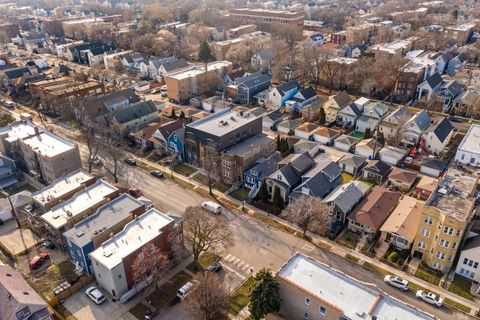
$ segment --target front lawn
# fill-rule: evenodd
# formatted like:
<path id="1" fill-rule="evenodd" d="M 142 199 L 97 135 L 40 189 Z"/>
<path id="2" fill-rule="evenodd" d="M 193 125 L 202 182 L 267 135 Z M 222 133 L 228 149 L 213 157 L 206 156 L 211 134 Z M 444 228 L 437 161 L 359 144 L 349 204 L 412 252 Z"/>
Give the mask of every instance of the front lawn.
<path id="1" fill-rule="evenodd" d="M 440 281 L 441 277 L 441 275 L 432 270 L 426 268 L 422 265 L 420 264 L 416 271 L 414 275 L 419 278 L 435 285 L 438 285 Z"/>
<path id="2" fill-rule="evenodd" d="M 372 181 L 363 179 L 360 179 L 358 180 L 364 183 L 370 187 L 372 187 L 376 185 L 376 183 Z"/>
<path id="3" fill-rule="evenodd" d="M 354 132 L 350 133 L 350 137 L 351 136 L 358 139 L 363 140 L 364 138 L 364 133 L 362 132 L 356 131 L 352 131 Z"/>
<path id="4" fill-rule="evenodd" d="M 249 199 L 249 195 L 250 189 L 246 188 L 242 186 L 242 187 L 232 192 L 230 195 L 234 198 L 240 201 L 246 201 Z"/>
<path id="5" fill-rule="evenodd" d="M 471 281 L 465 278 L 455 274 L 454 279 L 449 286 L 448 291 L 452 292 L 469 300 L 470 300 L 474 301 L 475 297 L 471 295 L 470 290 L 472 283 Z"/>
<path id="6" fill-rule="evenodd" d="M 186 164 L 182 163 L 183 164 L 176 165 L 173 169 L 173 171 L 188 177 L 197 171 L 196 169 Z"/>
<path id="7" fill-rule="evenodd" d="M 348 183 L 353 180 L 354 180 L 354 176 L 352 174 L 345 172 L 342 173 L 343 178 L 343 182 L 344 184 Z"/>
<path id="8" fill-rule="evenodd" d="M 168 281 L 164 284 L 156 291 L 150 296 L 151 305 L 156 309 L 159 309 L 163 307 L 168 303 L 174 299 L 178 290 L 179 289 L 192 278 L 190 275 L 183 271 L 181 271 Z"/>
<path id="9" fill-rule="evenodd" d="M 239 287 L 234 291 L 230 297 L 229 302 L 229 312 L 234 315 L 238 315 L 242 309 L 246 307 L 249 302 L 249 298 L 252 287 L 254 283 L 254 278 L 250 277 Z"/>
<path id="10" fill-rule="evenodd" d="M 336 239 L 336 242 L 348 248 L 353 249 L 357 246 L 359 240 L 359 236 L 356 234 L 350 231 L 345 231 L 341 236 Z"/>
<path id="11" fill-rule="evenodd" d="M 219 257 L 214 253 L 210 251 L 208 251 L 199 256 L 199 260 L 198 258 L 197 272 L 201 272 L 203 271 L 209 266 L 215 262 L 218 261 Z M 186 267 L 189 271 L 194 272 L 194 262 L 193 262 Z"/>
<path id="12" fill-rule="evenodd" d="M 208 186 L 209 180 L 208 176 L 204 174 L 200 173 L 197 173 L 196 175 L 192 177 L 192 181 L 193 180 L 202 184 L 206 186 Z M 231 186 L 228 185 L 221 182 L 214 181 L 212 185 L 212 188 L 217 190 L 223 193 L 227 191 Z"/>

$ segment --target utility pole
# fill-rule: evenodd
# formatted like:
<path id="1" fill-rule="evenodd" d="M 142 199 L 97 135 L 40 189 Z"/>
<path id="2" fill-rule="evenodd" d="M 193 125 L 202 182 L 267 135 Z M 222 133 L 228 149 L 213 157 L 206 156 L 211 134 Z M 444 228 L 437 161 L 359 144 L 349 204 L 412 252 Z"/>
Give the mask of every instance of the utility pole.
<path id="1" fill-rule="evenodd" d="M 21 227 L 20 222 L 19 222 L 17 214 L 16 209 L 11 200 L 11 198 L 9 194 L 1 188 L 0 189 L 0 194 L 7 198 L 11 207 L 12 211 L 12 214 L 16 221 L 17 225 L 20 230 Z"/>

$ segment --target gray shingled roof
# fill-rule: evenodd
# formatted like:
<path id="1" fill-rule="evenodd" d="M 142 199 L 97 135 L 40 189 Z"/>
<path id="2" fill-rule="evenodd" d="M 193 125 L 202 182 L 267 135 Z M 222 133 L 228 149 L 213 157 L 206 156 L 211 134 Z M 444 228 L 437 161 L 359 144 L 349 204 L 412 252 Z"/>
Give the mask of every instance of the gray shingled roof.
<path id="1" fill-rule="evenodd" d="M 356 168 L 363 166 L 367 160 L 365 157 L 357 155 L 349 154 L 350 155 L 346 155 L 341 159 L 339 160 L 339 164 L 345 164 L 346 166 L 350 166 Z"/>
<path id="2" fill-rule="evenodd" d="M 433 132 L 442 143 L 445 141 L 445 140 L 455 128 L 453 126 L 447 118 L 443 118 L 440 122 L 436 124 L 433 130 Z"/>
<path id="3" fill-rule="evenodd" d="M 121 108 L 114 112 L 114 116 L 116 120 L 120 123 L 126 123 L 135 119 L 140 118 L 152 113 L 158 112 L 158 109 L 152 101 L 143 101 L 137 103 L 131 104 L 122 108 Z"/>
<path id="4" fill-rule="evenodd" d="M 364 196 L 367 192 L 369 188 L 366 184 L 358 181 L 352 181 L 348 183 L 337 187 L 323 200 L 327 203 L 334 202 L 339 208 L 343 213 L 347 213 L 351 211 L 355 206 Z"/>

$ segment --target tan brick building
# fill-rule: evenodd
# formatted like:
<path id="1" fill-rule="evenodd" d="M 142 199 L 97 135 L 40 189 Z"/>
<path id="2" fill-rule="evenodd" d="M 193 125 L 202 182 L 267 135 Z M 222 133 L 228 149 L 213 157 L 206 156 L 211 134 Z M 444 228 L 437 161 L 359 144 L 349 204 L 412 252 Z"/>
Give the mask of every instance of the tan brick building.
<path id="1" fill-rule="evenodd" d="M 302 29 L 304 24 L 305 12 L 295 12 L 280 10 L 251 9 L 247 8 L 231 9 L 230 12 L 229 17 L 235 25 L 254 24 L 263 30 L 269 30 L 276 25 L 282 25 Z"/>

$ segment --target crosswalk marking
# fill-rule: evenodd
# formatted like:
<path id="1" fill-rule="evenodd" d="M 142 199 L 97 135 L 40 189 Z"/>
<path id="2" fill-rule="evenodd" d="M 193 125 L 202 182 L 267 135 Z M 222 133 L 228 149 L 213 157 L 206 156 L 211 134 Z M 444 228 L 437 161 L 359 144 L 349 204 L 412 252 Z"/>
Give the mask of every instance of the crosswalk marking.
<path id="1" fill-rule="evenodd" d="M 250 271 L 251 267 L 250 265 L 238 258 L 231 254 L 227 254 L 226 256 L 222 258 L 222 260 L 230 264 L 236 268 L 237 270 L 241 270 L 243 272 L 247 273 Z"/>

